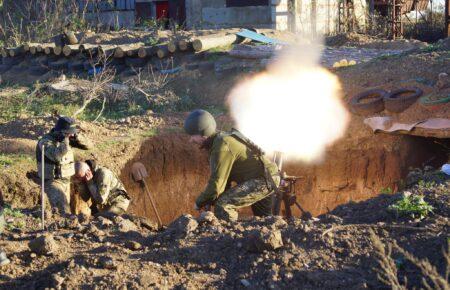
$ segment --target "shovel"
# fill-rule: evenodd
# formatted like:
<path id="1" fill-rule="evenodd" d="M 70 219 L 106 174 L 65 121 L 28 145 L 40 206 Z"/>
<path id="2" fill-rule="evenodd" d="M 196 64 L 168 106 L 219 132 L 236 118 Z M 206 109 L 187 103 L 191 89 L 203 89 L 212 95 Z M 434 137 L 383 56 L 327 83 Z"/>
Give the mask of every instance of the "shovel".
<path id="1" fill-rule="evenodd" d="M 161 229 L 162 225 L 162 222 L 156 207 L 155 203 L 151 194 L 145 181 L 145 178 L 149 176 L 147 171 L 144 165 L 140 162 L 136 162 L 132 165 L 131 169 L 131 173 L 134 181 L 139 182 L 144 185 L 145 190 L 149 199 L 150 199 L 151 204 L 157 218 L 158 222 L 158 225 Z"/>

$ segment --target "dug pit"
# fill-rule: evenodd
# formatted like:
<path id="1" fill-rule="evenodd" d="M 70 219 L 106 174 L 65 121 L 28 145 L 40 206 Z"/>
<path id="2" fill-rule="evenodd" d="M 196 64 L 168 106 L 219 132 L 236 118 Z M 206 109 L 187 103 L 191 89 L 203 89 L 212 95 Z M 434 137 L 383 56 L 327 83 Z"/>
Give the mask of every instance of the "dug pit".
<path id="1" fill-rule="evenodd" d="M 394 192 L 405 185 L 409 169 L 426 165 L 438 166 L 447 161 L 447 153 L 444 148 L 450 143 L 446 139 L 436 143 L 434 139 L 402 135 L 377 135 L 367 134 L 356 136 L 351 134 L 328 149 L 322 162 L 312 165 L 289 161 L 284 170 L 290 175 L 303 176 L 297 187 L 297 199 L 303 207 L 315 216 L 332 210 L 338 205 L 352 201 L 361 201 L 377 195 L 381 192 Z M 208 155 L 189 143 L 187 137 L 183 134 L 168 133 L 153 137 L 145 141 L 136 155 L 125 164 L 120 176 L 133 199 L 131 210 L 134 214 L 148 217 L 156 221 L 149 199 L 141 186 L 131 178 L 131 165 L 138 160 L 144 164 L 149 174 L 146 182 L 156 201 L 156 206 L 164 224 L 168 223 L 184 213 L 195 214 L 194 207 L 195 198 L 204 188 L 209 177 Z M 295 215 L 299 214 L 299 210 L 294 210 Z M 244 210 L 245 215 L 250 211 Z"/>

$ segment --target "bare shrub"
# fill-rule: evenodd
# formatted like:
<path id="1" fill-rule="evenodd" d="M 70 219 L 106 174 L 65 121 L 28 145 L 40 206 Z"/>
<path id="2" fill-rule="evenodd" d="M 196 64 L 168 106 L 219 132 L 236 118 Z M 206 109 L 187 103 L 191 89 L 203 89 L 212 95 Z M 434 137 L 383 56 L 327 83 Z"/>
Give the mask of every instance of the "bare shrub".
<path id="1" fill-rule="evenodd" d="M 397 266 L 396 265 L 395 260 L 391 257 L 392 253 L 392 245 L 388 244 L 386 248 L 379 238 L 374 232 L 373 230 L 370 230 L 370 237 L 372 242 L 375 249 L 375 255 L 378 263 L 380 267 L 373 270 L 377 273 L 378 279 L 383 283 L 392 287 L 392 289 L 398 290 L 403 289 L 407 289 L 405 280 L 405 286 L 401 284 L 398 278 Z"/>
<path id="2" fill-rule="evenodd" d="M 444 37 L 445 31 L 445 17 L 443 7 L 439 6 L 432 10 L 430 8 L 423 13 L 418 13 L 417 18 L 417 24 L 415 17 L 405 19 L 404 32 L 405 38 L 412 38 L 428 42 L 434 42 Z"/>
<path id="3" fill-rule="evenodd" d="M 79 1 L 75 0 L 4 0 L 0 8 L 0 39 L 6 46 L 16 46 L 28 41 L 42 42 L 48 40 L 53 36 L 62 32 L 62 29 L 70 23 L 70 28 L 74 30 L 80 30 L 87 29 L 88 25 L 85 19 L 87 4 L 96 0 L 87 0 L 85 6 L 79 5 Z"/>
<path id="4" fill-rule="evenodd" d="M 94 75 L 91 81 L 91 85 L 88 90 L 83 91 L 82 96 L 82 106 L 72 115 L 75 117 L 84 111 L 89 104 L 94 100 L 101 98 L 103 98 L 102 104 L 102 108 L 97 116 L 94 121 L 98 120 L 103 112 L 105 108 L 106 101 L 108 96 L 111 92 L 112 88 L 111 83 L 114 79 L 116 74 L 115 70 L 107 66 L 107 61 L 106 59 L 102 61 L 103 66 L 99 68 L 94 65 L 93 70 Z"/>
<path id="5" fill-rule="evenodd" d="M 398 245 L 395 241 L 391 244 L 384 245 L 378 236 L 374 232 L 373 230 L 370 230 L 370 238 L 373 244 L 377 261 L 380 267 L 374 269 L 379 280 L 394 289 L 407 289 L 406 280 L 402 285 L 398 279 L 398 273 L 395 261 L 392 257 L 392 251 L 395 250 L 416 266 L 422 273 L 422 283 L 425 289 L 431 289 L 446 290 L 450 289 L 449 279 L 450 271 L 450 254 L 449 250 L 443 252 L 446 263 L 446 270 L 444 275 L 441 275 L 437 269 L 426 259 L 419 259 Z M 450 249 L 450 241 L 447 241 L 447 248 Z"/>

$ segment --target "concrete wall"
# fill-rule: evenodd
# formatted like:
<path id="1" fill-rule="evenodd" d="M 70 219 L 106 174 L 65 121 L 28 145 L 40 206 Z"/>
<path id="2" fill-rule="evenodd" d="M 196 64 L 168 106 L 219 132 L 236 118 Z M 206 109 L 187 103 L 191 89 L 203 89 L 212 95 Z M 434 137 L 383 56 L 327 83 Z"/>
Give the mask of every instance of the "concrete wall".
<path id="1" fill-rule="evenodd" d="M 265 28 L 270 28 L 280 30 L 289 30 L 310 37 L 318 36 L 322 34 L 334 34 L 338 32 L 339 23 L 338 6 L 339 0 L 271 0 L 269 6 L 242 7 L 226 7 L 225 0 L 186 0 L 186 23 L 188 29 L 199 28 L 245 27 L 247 26 Z M 354 0 L 354 16 L 357 27 L 363 28 L 365 24 L 367 7 L 366 0 Z"/>
<path id="2" fill-rule="evenodd" d="M 188 29 L 199 28 L 213 28 L 236 27 L 243 27 L 247 26 L 268 28 L 272 27 L 272 15 L 270 6 L 231 7 L 226 7 L 226 3 L 225 0 L 186 0 L 186 24 Z"/>
<path id="3" fill-rule="evenodd" d="M 101 24 L 108 25 L 113 28 L 118 27 L 132 28 L 135 24 L 135 15 L 134 11 L 106 11 L 104 12 L 99 12 L 97 17 L 97 13 L 90 13 L 86 14 L 86 20 L 90 23 L 94 25 L 98 24 L 98 18 Z"/>
<path id="4" fill-rule="evenodd" d="M 295 0 L 294 14 L 295 24 L 295 31 L 302 35 L 308 36 L 318 36 L 324 34 L 334 34 L 338 32 L 339 26 L 339 13 L 338 6 L 339 0 Z M 367 6 L 365 0 L 354 0 L 354 15 L 356 28 L 364 28 L 366 21 L 366 16 Z"/>

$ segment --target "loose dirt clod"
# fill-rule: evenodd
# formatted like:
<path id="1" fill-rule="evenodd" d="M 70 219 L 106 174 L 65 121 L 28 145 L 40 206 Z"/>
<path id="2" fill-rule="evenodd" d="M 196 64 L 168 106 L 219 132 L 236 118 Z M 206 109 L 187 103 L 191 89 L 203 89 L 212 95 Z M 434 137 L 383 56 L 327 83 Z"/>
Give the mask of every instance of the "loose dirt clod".
<path id="1" fill-rule="evenodd" d="M 54 253 L 58 250 L 58 246 L 56 243 L 52 234 L 46 234 L 38 237 L 30 241 L 28 245 L 31 251 L 37 254 L 42 255 L 49 255 Z"/>
<path id="2" fill-rule="evenodd" d="M 270 251 L 275 250 L 283 246 L 282 236 L 280 230 L 270 230 L 264 227 L 260 230 L 255 230 L 249 233 L 247 239 L 247 246 L 250 251 L 261 252 L 266 251 Z"/>

